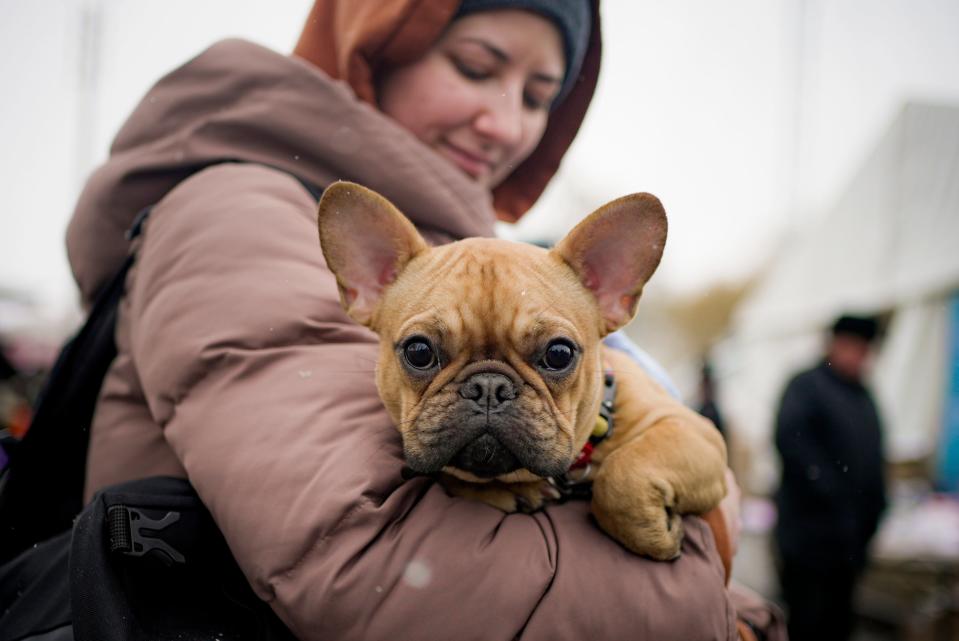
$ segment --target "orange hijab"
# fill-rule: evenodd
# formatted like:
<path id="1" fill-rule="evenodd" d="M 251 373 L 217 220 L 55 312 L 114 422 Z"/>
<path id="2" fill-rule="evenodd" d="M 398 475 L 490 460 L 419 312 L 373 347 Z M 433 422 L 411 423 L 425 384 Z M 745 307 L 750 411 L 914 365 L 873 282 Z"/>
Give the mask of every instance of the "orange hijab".
<path id="1" fill-rule="evenodd" d="M 375 105 L 374 75 L 379 69 L 409 63 L 420 57 L 441 34 L 459 6 L 459 0 L 315 0 L 293 54 L 316 65 L 331 77 L 348 83 L 360 99 Z M 532 207 L 558 169 L 560 163 L 580 127 L 594 92 L 599 73 L 601 46 L 598 0 L 592 0 L 593 27 L 579 77 L 570 94 L 551 112 L 548 125 L 540 144 L 526 160 L 492 192 L 497 215 L 502 221 L 515 222 Z"/>

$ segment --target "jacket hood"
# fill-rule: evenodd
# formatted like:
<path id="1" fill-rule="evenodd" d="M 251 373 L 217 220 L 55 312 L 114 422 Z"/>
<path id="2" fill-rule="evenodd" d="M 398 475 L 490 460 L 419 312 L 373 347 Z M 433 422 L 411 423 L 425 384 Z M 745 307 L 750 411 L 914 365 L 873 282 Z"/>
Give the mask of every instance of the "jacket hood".
<path id="1" fill-rule="evenodd" d="M 458 8 L 461 0 L 315 0 L 293 54 L 313 63 L 332 77 L 343 80 L 351 86 L 359 98 L 371 104 L 376 102 L 374 78 L 378 70 L 412 62 L 422 56 L 447 26 Z M 593 95 L 598 78 L 602 48 L 599 9 L 599 0 L 582 0 L 589 2 L 592 10 L 592 30 L 578 78 L 567 96 L 552 112 L 542 141 L 529 157 L 501 184 L 492 191 L 497 217 L 508 222 L 515 222 L 532 207 L 558 169 L 561 161 L 580 127 Z"/>
<path id="2" fill-rule="evenodd" d="M 129 248 L 123 236 L 140 210 L 159 201 L 183 179 L 209 165 L 227 161 L 257 162 L 289 172 L 322 188 L 339 178 L 360 182 L 387 196 L 420 228 L 450 238 L 493 235 L 495 217 L 489 192 L 468 178 L 375 108 L 359 99 L 346 83 L 331 80 L 324 72 L 296 57 L 286 56 L 245 41 L 227 40 L 216 44 L 159 81 L 143 99 L 116 136 L 107 161 L 89 178 L 67 230 L 68 257 L 85 301 L 89 301 L 118 268 Z"/>

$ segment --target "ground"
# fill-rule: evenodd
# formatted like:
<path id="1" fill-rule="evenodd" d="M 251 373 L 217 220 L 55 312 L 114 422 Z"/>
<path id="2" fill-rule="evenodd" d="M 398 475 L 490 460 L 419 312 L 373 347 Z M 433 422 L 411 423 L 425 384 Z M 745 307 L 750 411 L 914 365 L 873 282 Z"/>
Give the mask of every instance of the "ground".
<path id="1" fill-rule="evenodd" d="M 959 567 L 946 567 L 936 564 L 914 561 L 897 563 L 876 563 L 865 576 L 857 597 L 857 628 L 852 641 L 959 641 Z M 734 563 L 733 578 L 779 604 L 778 584 L 773 560 L 771 539 L 768 532 L 744 532 L 741 536 L 738 550 Z"/>

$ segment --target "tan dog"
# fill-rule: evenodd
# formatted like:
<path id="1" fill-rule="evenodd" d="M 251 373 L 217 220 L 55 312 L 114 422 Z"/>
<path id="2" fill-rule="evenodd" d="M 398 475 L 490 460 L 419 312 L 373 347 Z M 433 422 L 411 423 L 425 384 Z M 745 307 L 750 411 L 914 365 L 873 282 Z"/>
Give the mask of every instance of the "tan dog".
<path id="1" fill-rule="evenodd" d="M 604 367 L 615 370 L 615 432 L 597 446 L 590 465 L 579 470 L 593 480 L 592 509 L 601 527 L 629 549 L 662 560 L 678 555 L 682 538 L 681 514 L 706 512 L 717 505 L 725 494 L 726 451 L 722 438 L 708 421 L 675 401 L 626 355 L 601 346 L 601 338 L 632 319 L 641 290 L 659 263 L 666 237 L 666 215 L 657 198 L 647 194 L 630 195 L 605 205 L 582 222 L 552 251 L 504 240 L 475 238 L 431 248 L 403 215 L 383 197 L 359 185 L 339 181 L 328 188 L 319 203 L 319 237 L 328 266 L 336 276 L 343 306 L 352 318 L 377 332 L 382 340 L 375 379 L 386 408 L 401 432 L 407 465 L 418 473 L 437 473 L 450 492 L 484 501 L 508 512 L 536 508 L 553 493 L 546 479 L 564 476 L 581 453 L 597 423 L 604 392 Z"/>

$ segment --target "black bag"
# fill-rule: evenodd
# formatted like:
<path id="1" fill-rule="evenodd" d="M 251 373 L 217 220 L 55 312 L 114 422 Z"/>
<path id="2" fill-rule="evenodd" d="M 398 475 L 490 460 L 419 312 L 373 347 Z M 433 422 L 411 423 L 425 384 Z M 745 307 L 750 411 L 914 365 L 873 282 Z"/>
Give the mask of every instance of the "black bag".
<path id="1" fill-rule="evenodd" d="M 128 271 L 135 257 L 131 254 L 97 298 L 83 327 L 63 348 L 38 399 L 31 427 L 14 451 L 0 481 L 0 641 L 74 639 L 99 641 L 115 639 L 293 639 L 289 632 L 248 585 L 215 524 L 190 484 L 180 479 L 157 477 L 106 488 L 81 513 L 89 432 L 98 395 L 108 368 L 116 356 L 115 331 L 117 311 Z M 131 239 L 139 234 L 151 208 L 139 213 L 127 237 Z M 318 200 L 323 191 L 297 176 L 293 176 Z"/>
<path id="2" fill-rule="evenodd" d="M 114 336 L 117 307 L 123 292 L 126 275 L 134 259 L 131 255 L 97 298 L 84 326 L 63 348 L 38 399 L 30 429 L 12 454 L 0 488 L 0 563 L 8 560 L 33 544 L 47 539 L 71 527 L 73 519 L 81 511 L 89 433 L 96 401 L 106 372 L 116 355 Z"/>
<path id="3" fill-rule="evenodd" d="M 293 636 L 265 603 L 254 594 L 212 519 L 187 481 L 168 477 L 154 477 L 113 486 L 100 492 L 78 517 L 73 528 L 27 551 L 0 568 L 0 641 L 80 641 L 163 641 L 174 639 L 293 641 Z"/>

